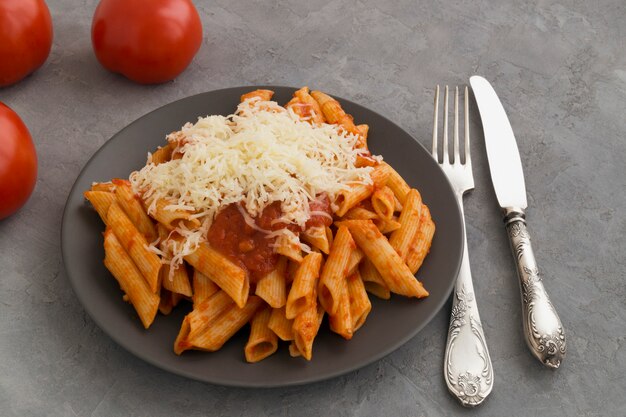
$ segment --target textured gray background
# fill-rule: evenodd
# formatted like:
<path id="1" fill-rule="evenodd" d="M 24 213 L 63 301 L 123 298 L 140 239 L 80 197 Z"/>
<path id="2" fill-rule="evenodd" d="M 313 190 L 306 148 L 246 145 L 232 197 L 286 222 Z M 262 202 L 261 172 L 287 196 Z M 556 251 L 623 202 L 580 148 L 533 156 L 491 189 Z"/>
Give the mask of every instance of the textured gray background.
<path id="1" fill-rule="evenodd" d="M 618 416 L 626 410 L 625 298 L 625 221 L 626 43 L 626 10 L 624 0 L 576 1 L 450 1 L 444 2 L 318 1 L 281 2 L 196 1 L 205 29 L 205 42 L 189 69 L 173 82 L 158 86 L 139 86 L 101 69 L 92 52 L 88 33 L 96 1 L 48 0 L 56 29 L 52 53 L 43 68 L 16 86 L 0 90 L 0 99 L 19 113 L 31 130 L 38 151 L 40 172 L 35 192 L 23 210 L 0 224 L 0 415 L 95 415 L 200 416 L 330 415 L 357 416 L 519 415 Z M 449 303 L 418 336 L 388 357 L 357 372 L 333 380 L 297 388 L 265 390 L 231 389 L 190 381 L 152 367 L 121 349 L 88 318 L 71 290 L 61 261 L 59 229 L 65 199 L 76 176 L 89 157 L 113 134 L 148 111 L 179 98 L 221 87 L 264 83 L 315 87 L 359 102 L 391 118 L 427 145 L 431 129 L 433 87 L 436 83 L 463 84 L 476 72 L 492 80 L 512 120 L 525 169 L 530 209 L 528 215 L 541 271 L 567 332 L 569 353 L 561 369 L 555 372 L 543 368 L 528 352 L 522 338 L 518 285 L 491 185 L 475 107 L 473 121 L 476 190 L 466 198 L 469 246 L 478 299 L 495 370 L 495 389 L 480 409 L 464 410 L 448 395 L 442 376 L 442 358 L 450 307 Z"/>

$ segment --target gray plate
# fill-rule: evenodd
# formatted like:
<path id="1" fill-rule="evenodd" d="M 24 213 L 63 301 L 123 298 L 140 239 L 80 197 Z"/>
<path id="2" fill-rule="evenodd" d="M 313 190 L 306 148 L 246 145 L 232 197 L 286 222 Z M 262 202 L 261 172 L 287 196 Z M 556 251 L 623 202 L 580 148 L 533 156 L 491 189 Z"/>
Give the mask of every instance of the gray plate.
<path id="1" fill-rule="evenodd" d="M 267 387 L 303 384 L 334 377 L 357 369 L 384 357 L 416 335 L 440 310 L 450 293 L 459 269 L 462 251 L 461 214 L 448 181 L 428 152 L 404 130 L 386 118 L 357 104 L 338 98 L 346 111 L 354 116 L 356 122 L 370 124 L 368 143 L 373 153 L 382 155 L 406 180 L 410 185 L 419 189 L 425 202 L 429 206 L 437 228 L 431 251 L 417 275 L 431 294 L 425 300 L 407 299 L 396 295 L 388 302 L 372 297 L 372 311 L 364 325 L 349 342 L 330 332 L 325 320 L 314 344 L 313 358 L 310 362 L 289 356 L 286 342 L 280 344 L 279 352 L 257 364 L 245 363 L 243 351 L 248 331 L 243 329 L 219 351 L 214 353 L 191 351 L 178 356 L 173 353 L 173 344 L 183 318 L 190 309 L 189 303 L 183 303 L 169 316 L 158 315 L 149 331 L 144 330 L 132 306 L 122 301 L 122 294 L 116 281 L 104 267 L 102 232 L 104 228 L 96 212 L 85 204 L 82 194 L 93 181 L 107 181 L 114 177 L 127 178 L 130 172 L 144 166 L 147 152 L 163 144 L 166 134 L 179 129 L 185 122 L 194 121 L 200 116 L 233 113 L 241 95 L 258 87 L 238 87 L 209 92 L 186 98 L 164 106 L 142 117 L 122 130 L 102 146 L 83 168 L 69 195 L 64 212 L 61 237 L 63 258 L 70 282 L 79 300 L 95 322 L 118 343 L 141 359 L 166 370 L 191 378 L 216 384 L 247 387 Z M 285 87 L 267 87 L 276 91 L 275 100 L 285 104 L 295 89 Z"/>

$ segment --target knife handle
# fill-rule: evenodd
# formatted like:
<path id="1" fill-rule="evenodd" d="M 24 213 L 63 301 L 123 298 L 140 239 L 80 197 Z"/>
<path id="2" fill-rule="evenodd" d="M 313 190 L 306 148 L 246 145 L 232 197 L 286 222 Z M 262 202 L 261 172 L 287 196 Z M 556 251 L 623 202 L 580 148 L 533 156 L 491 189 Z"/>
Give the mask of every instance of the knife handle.
<path id="1" fill-rule="evenodd" d="M 566 353 L 566 341 L 562 324 L 556 311 L 547 294 L 539 274 L 529 235 L 526 227 L 525 214 L 523 210 L 518 208 L 506 208 L 504 219 L 517 268 L 520 286 L 523 312 L 522 316 L 525 339 L 531 351 L 544 365 L 555 369 L 559 367 Z"/>

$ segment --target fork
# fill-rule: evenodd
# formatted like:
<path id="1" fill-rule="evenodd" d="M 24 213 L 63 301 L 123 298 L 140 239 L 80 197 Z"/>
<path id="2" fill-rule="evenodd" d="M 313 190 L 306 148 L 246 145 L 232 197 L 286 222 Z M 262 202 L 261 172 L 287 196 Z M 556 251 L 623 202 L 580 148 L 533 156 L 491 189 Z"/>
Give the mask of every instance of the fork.
<path id="1" fill-rule="evenodd" d="M 481 323 L 474 293 L 468 254 L 463 203 L 463 195 L 474 188 L 469 137 L 468 88 L 464 89 L 464 163 L 461 162 L 459 144 L 459 88 L 455 87 L 453 139 L 453 155 L 450 159 L 448 147 L 448 86 L 445 86 L 443 123 L 443 147 L 442 158 L 440 163 L 437 146 L 438 134 L 439 87 L 437 85 L 434 102 L 433 134 L 432 143 L 432 154 L 446 175 L 454 190 L 463 219 L 463 231 L 464 247 L 460 270 L 455 286 L 444 360 L 444 377 L 449 390 L 465 407 L 472 407 L 481 404 L 491 391 L 493 386 L 493 369 Z"/>

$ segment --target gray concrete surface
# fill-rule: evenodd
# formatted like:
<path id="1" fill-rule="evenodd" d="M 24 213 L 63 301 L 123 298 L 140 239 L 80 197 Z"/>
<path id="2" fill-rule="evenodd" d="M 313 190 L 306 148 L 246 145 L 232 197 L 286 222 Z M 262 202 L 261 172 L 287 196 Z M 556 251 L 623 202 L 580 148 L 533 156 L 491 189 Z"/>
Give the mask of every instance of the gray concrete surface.
<path id="1" fill-rule="evenodd" d="M 56 29 L 52 53 L 44 67 L 16 86 L 0 90 L 0 99 L 18 112 L 30 128 L 38 149 L 40 174 L 34 195 L 18 214 L 0 223 L 0 414 L 4 416 L 189 416 L 212 415 L 235 416 L 437 416 L 441 415 L 520 416 L 623 416 L 626 412 L 625 288 L 626 182 L 625 166 L 626 98 L 626 3 L 622 0 L 505 1 L 383 2 L 370 0 L 341 2 L 323 0 L 288 2 L 196 1 L 205 29 L 205 42 L 188 70 L 173 82 L 158 86 L 142 87 L 101 69 L 92 52 L 88 30 L 97 1 L 48 0 Z M 525 170 L 530 208 L 528 215 L 541 272 L 566 329 L 570 351 L 561 369 L 555 372 L 543 368 L 528 352 L 522 339 L 518 285 L 491 185 L 475 107 L 473 121 L 476 190 L 466 198 L 470 252 L 480 308 L 495 370 L 495 388 L 489 399 L 477 410 L 463 410 L 447 393 L 442 376 L 442 359 L 450 306 L 446 306 L 420 334 L 396 352 L 371 366 L 337 379 L 296 388 L 265 390 L 232 389 L 190 381 L 150 366 L 120 348 L 89 319 L 70 288 L 61 260 L 59 230 L 64 203 L 73 181 L 90 156 L 118 130 L 150 110 L 185 96 L 221 87 L 260 83 L 300 86 L 305 84 L 358 101 L 393 119 L 426 145 L 430 137 L 433 87 L 436 83 L 463 84 L 476 72 L 492 80 L 508 111 L 518 140 Z"/>

